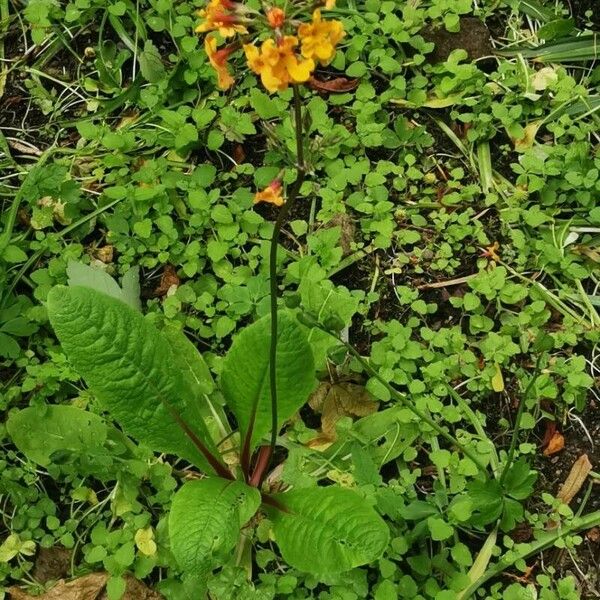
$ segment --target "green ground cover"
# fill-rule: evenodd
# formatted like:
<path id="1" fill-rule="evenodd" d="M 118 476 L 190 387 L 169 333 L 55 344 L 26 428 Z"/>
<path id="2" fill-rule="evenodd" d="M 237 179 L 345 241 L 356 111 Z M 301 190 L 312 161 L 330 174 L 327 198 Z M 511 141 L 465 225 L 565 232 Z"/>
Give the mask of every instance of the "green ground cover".
<path id="1" fill-rule="evenodd" d="M 593 3 L 535 2 L 531 0 L 339 0 L 323 17 L 341 22 L 345 32 L 333 59 L 296 90 L 303 132 L 304 179 L 297 190 L 297 125 L 293 88 L 270 93 L 249 68 L 240 46 L 228 58 L 235 84 L 221 91 L 198 32 L 200 0 L 0 0 L 0 502 L 0 598 L 11 598 L 12 585 L 36 596 L 58 581 L 104 571 L 108 600 L 120 599 L 132 575 L 168 600 L 291 599 L 573 600 L 600 596 L 599 402 L 600 250 L 599 15 Z M 254 202 L 255 194 L 281 178 L 283 194 L 298 193 L 279 235 L 277 290 L 284 334 L 305 341 L 315 367 L 298 346 L 291 362 L 307 368 L 292 375 L 305 395 L 279 400 L 290 409 L 261 487 L 264 498 L 287 498 L 299 513 L 319 506 L 325 492 L 365 522 L 385 522 L 384 548 L 338 573 L 332 554 L 298 546 L 291 520 L 244 499 L 242 533 L 227 531 L 233 546 L 203 562 L 191 578 L 172 533 L 186 534 L 187 525 L 169 520 L 176 492 L 203 474 L 189 453 L 157 445 L 108 406 L 62 335 L 48 296 L 55 285 L 76 284 L 111 290 L 132 306 L 97 327 L 99 334 L 132 339 L 127 323 L 142 313 L 136 341 L 184 335 L 202 355 L 206 428 L 232 472 L 260 460 L 244 451 L 245 419 L 235 401 L 244 359 L 267 350 L 267 334 L 248 347 L 234 341 L 268 322 L 270 310 L 270 241 L 281 206 Z M 312 10 L 304 2 L 273 2 L 306 22 Z M 252 445 L 269 447 L 267 420 L 254 441 Z M 245 5 L 262 13 L 272 7 L 250 0 Z M 193 521 L 195 501 L 179 508 Z M 89 348 L 94 347 L 95 324 L 88 323 Z"/>

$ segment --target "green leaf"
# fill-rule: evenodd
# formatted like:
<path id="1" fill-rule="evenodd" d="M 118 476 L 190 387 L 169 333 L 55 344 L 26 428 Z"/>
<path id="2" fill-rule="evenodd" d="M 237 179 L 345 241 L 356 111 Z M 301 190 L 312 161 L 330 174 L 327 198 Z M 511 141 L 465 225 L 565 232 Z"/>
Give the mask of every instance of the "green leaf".
<path id="1" fill-rule="evenodd" d="M 168 324 L 162 331 L 170 347 L 174 357 L 176 366 L 183 376 L 187 378 L 192 394 L 191 398 L 195 403 L 206 424 L 215 423 L 215 427 L 210 429 L 213 433 L 213 439 L 217 442 L 230 432 L 227 417 L 222 406 L 208 397 L 215 391 L 215 383 L 209 368 L 198 350 L 182 331 L 172 324 Z"/>
<path id="2" fill-rule="evenodd" d="M 389 532 L 387 525 L 368 503 L 352 491 L 335 487 L 300 489 L 276 496 L 277 501 L 284 505 L 286 510 L 268 509 L 273 522 L 275 537 L 284 559 L 293 567 L 306 572 L 322 575 L 340 573 L 377 560 L 382 554 L 388 544 Z"/>
<path id="3" fill-rule="evenodd" d="M 17 358 L 21 352 L 19 344 L 11 337 L 7 335 L 0 331 L 0 357 L 12 359 Z"/>
<path id="4" fill-rule="evenodd" d="M 468 573 L 469 582 L 472 584 L 477 581 L 483 576 L 487 569 L 492 556 L 493 550 L 495 546 L 497 538 L 497 529 L 494 529 L 488 536 Z M 457 596 L 457 600 L 464 600 L 468 588 L 461 591 Z"/>
<path id="5" fill-rule="evenodd" d="M 57 451 L 65 450 L 77 453 L 102 447 L 107 437 L 107 426 L 101 417 L 76 407 L 65 405 L 53 405 L 30 407 L 11 413 L 6 424 L 8 432 L 17 448 L 32 461 L 46 468 L 51 462 L 51 455 Z"/>
<path id="6" fill-rule="evenodd" d="M 504 480 L 504 487 L 508 495 L 518 500 L 523 500 L 529 497 L 534 492 L 534 485 L 537 478 L 537 472 L 531 469 L 530 465 L 525 458 L 520 458 L 512 464 L 508 470 Z"/>
<path id="7" fill-rule="evenodd" d="M 252 437 L 252 447 L 271 430 L 271 406 L 269 380 L 270 318 L 265 317 L 241 331 L 234 340 L 231 348 L 224 360 L 221 378 L 221 387 L 228 405 L 236 417 L 240 431 L 244 435 L 248 430 L 254 412 L 256 413 Z M 278 324 L 277 360 L 278 428 L 291 417 L 307 400 L 315 385 L 314 364 L 312 353 L 303 330 L 290 314 L 281 311 Z"/>
<path id="8" fill-rule="evenodd" d="M 68 281 L 70 286 L 80 286 L 90 288 L 119 300 L 138 310 L 141 310 L 139 279 L 139 268 L 135 267 L 126 272 L 123 278 L 123 288 L 120 287 L 116 280 L 103 270 L 99 268 L 95 268 L 80 262 L 69 260 L 67 267 L 67 271 Z"/>
<path id="9" fill-rule="evenodd" d="M 89 288 L 56 286 L 48 294 L 48 312 L 50 320 L 69 360 L 101 403 L 121 425 L 125 431 L 155 451 L 173 453 L 205 469 L 209 466 L 204 456 L 183 432 L 167 406 L 171 407 L 182 418 L 213 454 L 217 454 L 195 404 L 188 380 L 173 370 L 174 356 L 163 335 L 138 312 L 119 300 Z"/>
<path id="10" fill-rule="evenodd" d="M 181 569 L 189 574 L 207 569 L 214 558 L 223 557 L 235 547 L 241 528 L 257 511 L 261 500 L 258 490 L 238 481 L 230 481 L 216 477 L 188 482 L 175 494 L 169 517 L 169 533 L 172 552 Z"/>
<path id="11" fill-rule="evenodd" d="M 250 103 L 261 119 L 271 119 L 278 116 L 280 113 L 277 102 L 269 96 L 255 87 L 250 90 Z"/>
<path id="12" fill-rule="evenodd" d="M 430 516 L 437 515 L 439 511 L 435 506 L 425 501 L 419 500 L 415 500 L 401 510 L 402 517 L 405 519 L 410 520 L 420 521 Z"/>
<path id="13" fill-rule="evenodd" d="M 169 324 L 162 331 L 168 342 L 175 357 L 177 366 L 191 381 L 191 385 L 195 392 L 194 396 L 199 399 L 203 395 L 211 394 L 215 388 L 215 384 L 209 368 L 199 352 L 190 340 L 175 325 Z"/>
<path id="14" fill-rule="evenodd" d="M 21 263 L 26 261 L 28 257 L 26 253 L 21 249 L 17 246 L 13 245 L 9 245 L 2 251 L 2 258 L 5 262 L 10 263 Z"/>
<path id="15" fill-rule="evenodd" d="M 139 277 L 139 267 L 135 266 L 126 271 L 122 278 L 122 297 L 125 302 L 140 311 L 142 307 L 140 297 L 141 291 Z"/>
<path id="16" fill-rule="evenodd" d="M 427 520 L 428 527 L 431 534 L 432 539 L 435 541 L 442 541 L 447 539 L 453 535 L 454 529 L 440 517 L 431 516 Z"/>
<path id="17" fill-rule="evenodd" d="M 142 76 L 150 83 L 156 83 L 164 77 L 165 72 L 165 68 L 162 62 L 160 52 L 149 39 L 144 44 L 144 50 L 139 54 L 138 59 Z"/>

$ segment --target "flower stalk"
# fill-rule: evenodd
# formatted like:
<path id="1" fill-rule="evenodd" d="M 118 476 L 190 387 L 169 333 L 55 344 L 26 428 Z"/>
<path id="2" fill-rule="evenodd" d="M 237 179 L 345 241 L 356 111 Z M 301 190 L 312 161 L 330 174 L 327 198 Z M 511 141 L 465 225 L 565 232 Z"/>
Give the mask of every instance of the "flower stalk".
<path id="1" fill-rule="evenodd" d="M 270 261 L 269 265 L 271 330 L 269 365 L 271 411 L 271 437 L 268 451 L 261 461 L 257 462 L 257 468 L 251 479 L 260 486 L 268 471 L 273 455 L 278 433 L 277 392 L 277 352 L 278 330 L 278 300 L 277 267 L 278 245 L 281 231 L 298 196 L 306 175 L 306 169 L 304 153 L 304 137 L 302 123 L 302 100 L 298 86 L 293 86 L 293 102 L 294 124 L 296 143 L 296 161 L 297 177 L 288 190 L 286 203 L 282 207 L 274 226 L 270 242 Z"/>

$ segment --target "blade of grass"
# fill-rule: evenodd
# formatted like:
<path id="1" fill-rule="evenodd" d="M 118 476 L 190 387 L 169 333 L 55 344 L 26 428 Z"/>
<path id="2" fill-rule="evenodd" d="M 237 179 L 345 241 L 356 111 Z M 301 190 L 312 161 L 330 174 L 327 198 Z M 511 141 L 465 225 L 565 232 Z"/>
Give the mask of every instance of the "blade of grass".
<path id="1" fill-rule="evenodd" d="M 505 557 L 486 571 L 480 578 L 475 581 L 466 589 L 461 593 L 461 600 L 468 600 L 473 597 L 476 591 L 489 580 L 499 575 L 517 562 L 521 561 L 541 552 L 546 549 L 553 546 L 560 540 L 581 531 L 600 525 L 600 511 L 595 511 L 583 517 L 574 519 L 569 526 L 552 530 L 541 535 L 541 537 L 532 543 L 518 546 L 516 551 L 507 553 Z"/>
<path id="2" fill-rule="evenodd" d="M 5 88 L 8 71 L 7 63 L 5 63 L 5 46 L 4 42 L 5 36 L 8 30 L 9 22 L 9 0 L 0 0 L 0 65 L 1 63 L 0 72 L 0 99 L 3 96 Z"/>
<path id="3" fill-rule="evenodd" d="M 595 33 L 593 34 L 559 40 L 541 45 L 536 47 L 518 47 L 505 50 L 498 50 L 496 53 L 501 56 L 510 57 L 521 56 L 525 58 L 530 58 L 536 62 L 551 63 L 559 63 L 582 62 L 593 60 L 600 58 L 600 35 Z"/>

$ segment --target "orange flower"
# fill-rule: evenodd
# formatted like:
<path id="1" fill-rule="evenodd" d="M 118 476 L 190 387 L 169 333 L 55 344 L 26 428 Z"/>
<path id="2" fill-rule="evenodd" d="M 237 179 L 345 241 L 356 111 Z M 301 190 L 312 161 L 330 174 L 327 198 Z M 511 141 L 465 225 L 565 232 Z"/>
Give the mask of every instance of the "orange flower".
<path id="1" fill-rule="evenodd" d="M 233 52 L 234 47 L 230 46 L 217 50 L 217 42 L 215 36 L 207 36 L 205 39 L 205 50 L 211 65 L 217 73 L 218 83 L 219 88 L 225 90 L 232 86 L 234 82 L 234 80 L 228 70 L 227 61 L 228 57 Z"/>
<path id="2" fill-rule="evenodd" d="M 345 34 L 342 23 L 336 20 L 326 21 L 321 19 L 321 11 L 318 9 L 313 12 L 313 22 L 300 25 L 298 32 L 301 43 L 302 55 L 308 59 L 315 59 L 324 65 L 329 63 L 333 58 L 335 54 L 335 47 L 341 40 Z"/>
<path id="3" fill-rule="evenodd" d="M 228 14 L 224 11 L 235 11 L 238 5 L 230 0 L 209 0 L 208 7 L 197 12 L 198 16 L 204 19 L 204 22 L 197 26 L 195 30 L 198 33 L 204 33 L 210 31 L 218 31 L 223 38 L 231 37 L 238 33 L 247 33 L 247 29 L 239 23 L 239 19 L 236 15 Z"/>
<path id="4" fill-rule="evenodd" d="M 280 8 L 276 7 L 271 9 L 267 12 L 267 19 L 270 26 L 274 29 L 279 29 L 283 26 L 285 19 L 285 12 Z"/>
<path id="5" fill-rule="evenodd" d="M 265 88 L 270 92 L 287 89 L 289 84 L 302 83 L 308 81 L 315 67 L 313 59 L 302 60 L 298 58 L 294 50 L 298 44 L 297 38 L 293 36 L 285 36 L 276 43 L 274 39 L 268 39 L 264 41 L 260 49 L 252 44 L 243 45 L 249 67 L 252 71 L 261 76 L 261 80 Z"/>
<path id="6" fill-rule="evenodd" d="M 280 179 L 276 179 L 263 190 L 256 193 L 254 199 L 254 204 L 262 202 L 273 204 L 279 207 L 286 203 L 282 196 L 282 184 Z"/>

